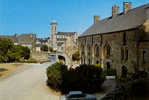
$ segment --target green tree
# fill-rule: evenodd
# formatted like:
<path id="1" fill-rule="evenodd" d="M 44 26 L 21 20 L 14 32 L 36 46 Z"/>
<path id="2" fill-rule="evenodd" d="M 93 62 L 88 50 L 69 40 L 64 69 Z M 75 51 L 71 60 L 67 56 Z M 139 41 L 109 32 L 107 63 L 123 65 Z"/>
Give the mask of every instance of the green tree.
<path id="1" fill-rule="evenodd" d="M 14 44 L 10 39 L 4 38 L 0 38 L 0 62 L 7 62 L 8 61 L 8 57 L 7 54 L 9 50 L 10 52 L 10 50 L 14 45 Z"/>
<path id="2" fill-rule="evenodd" d="M 29 59 L 30 57 L 30 49 L 27 47 L 22 47 L 22 52 L 23 50 L 22 55 L 22 57 L 25 59 Z"/>
<path id="3" fill-rule="evenodd" d="M 40 49 L 42 50 L 40 51 L 48 51 L 48 46 L 46 45 L 42 45 Z"/>
<path id="4" fill-rule="evenodd" d="M 53 52 L 53 48 L 51 47 L 49 47 L 49 51 L 52 52 Z"/>
<path id="5" fill-rule="evenodd" d="M 24 47 L 20 45 L 14 45 L 14 44 L 10 39 L 4 38 L 0 38 L 0 62 L 10 62 L 19 61 L 21 58 L 28 59 L 30 58 L 30 49 L 28 47 Z"/>
<path id="6" fill-rule="evenodd" d="M 77 52 L 75 52 L 72 56 L 72 60 L 75 61 L 79 61 L 80 59 L 80 55 L 78 50 Z"/>

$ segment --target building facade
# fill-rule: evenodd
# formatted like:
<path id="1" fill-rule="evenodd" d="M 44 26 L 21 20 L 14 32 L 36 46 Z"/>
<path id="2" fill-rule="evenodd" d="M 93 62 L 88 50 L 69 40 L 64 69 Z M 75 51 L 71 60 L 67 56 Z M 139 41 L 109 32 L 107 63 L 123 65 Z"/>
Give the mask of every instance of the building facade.
<path id="1" fill-rule="evenodd" d="M 72 39 L 70 40 L 74 42 L 70 42 L 72 46 L 73 45 L 77 45 L 76 44 L 78 37 L 77 32 L 58 32 L 58 23 L 54 21 L 49 25 L 51 25 L 50 32 L 50 45 L 53 49 L 57 51 L 62 52 L 66 51 L 66 49 L 67 45 L 70 45 L 65 43 L 68 41 L 66 40 L 70 39 Z"/>
<path id="2" fill-rule="evenodd" d="M 123 5 L 123 12 L 119 13 L 119 7 L 115 4 L 112 8 L 112 16 L 109 17 L 101 20 L 100 21 L 99 16 L 94 16 L 94 24 L 90 27 L 81 35 L 80 35 L 78 39 L 81 57 L 81 63 L 84 64 L 96 64 L 100 63 L 103 68 L 107 69 L 111 68 L 115 68 L 117 71 L 117 75 L 120 76 L 122 71 L 122 67 L 125 66 L 128 70 L 128 72 L 132 73 L 138 70 L 149 70 L 149 4 L 144 5 L 133 9 L 131 9 L 131 2 L 124 2 Z"/>

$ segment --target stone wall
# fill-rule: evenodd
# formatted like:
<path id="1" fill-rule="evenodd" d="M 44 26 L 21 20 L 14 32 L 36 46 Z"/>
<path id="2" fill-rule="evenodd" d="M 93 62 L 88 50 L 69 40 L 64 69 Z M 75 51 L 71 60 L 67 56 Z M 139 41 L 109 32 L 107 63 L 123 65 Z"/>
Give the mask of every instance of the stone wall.
<path id="1" fill-rule="evenodd" d="M 126 66 L 127 67 L 129 72 L 134 72 L 134 69 L 137 65 L 137 30 L 128 30 L 130 31 L 121 32 L 100 34 L 87 36 L 81 37 L 79 39 L 79 45 L 82 62 L 85 61 L 84 63 L 89 64 L 96 64 L 99 60 L 99 62 L 101 65 L 101 67 L 105 68 L 107 67 L 107 63 L 109 63 L 111 68 L 116 68 L 118 76 L 122 75 L 121 74 L 121 68 L 122 66 Z M 125 51 L 124 54 L 124 58 L 122 61 L 122 49 L 126 50 Z M 108 56 L 107 53 L 107 47 L 110 47 L 110 53 Z M 125 37 L 126 42 L 125 45 L 123 44 L 124 38 L 124 33 L 126 34 Z M 100 47 L 98 51 L 95 50 L 96 46 Z M 94 54 L 97 52 L 99 52 L 99 55 L 97 56 Z M 84 47 L 84 55 L 82 55 L 82 51 Z M 126 53 L 126 52 L 127 49 L 128 57 Z M 126 59 L 126 55 L 127 57 Z"/>

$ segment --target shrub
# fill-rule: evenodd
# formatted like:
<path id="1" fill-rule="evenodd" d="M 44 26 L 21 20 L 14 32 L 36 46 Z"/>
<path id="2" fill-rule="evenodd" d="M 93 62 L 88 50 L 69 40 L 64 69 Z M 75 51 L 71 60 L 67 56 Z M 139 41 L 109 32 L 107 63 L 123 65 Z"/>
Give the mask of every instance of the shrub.
<path id="1" fill-rule="evenodd" d="M 132 75 L 132 79 L 136 79 L 145 78 L 148 76 L 148 73 L 144 71 L 138 71 L 136 72 Z"/>
<path id="2" fill-rule="evenodd" d="M 49 67 L 48 67 L 47 71 L 48 81 L 47 81 L 49 86 L 54 89 L 57 90 L 59 90 L 65 93 L 66 92 L 68 92 L 72 90 L 80 90 L 86 92 L 95 92 L 100 90 L 101 84 L 104 82 L 105 78 L 102 69 L 100 67 L 96 67 L 93 65 L 81 65 L 75 69 L 67 70 L 67 66 L 57 63 Z"/>
<path id="3" fill-rule="evenodd" d="M 42 50 L 40 51 L 48 51 L 48 46 L 46 45 L 42 45 L 40 49 Z"/>
<path id="4" fill-rule="evenodd" d="M 72 56 L 72 60 L 75 61 L 79 61 L 80 59 L 80 55 L 78 50 L 77 52 L 75 52 Z"/>
<path id="5" fill-rule="evenodd" d="M 104 70 L 104 74 L 107 76 L 116 76 L 116 69 L 110 68 L 109 70 L 105 69 L 107 70 Z"/>

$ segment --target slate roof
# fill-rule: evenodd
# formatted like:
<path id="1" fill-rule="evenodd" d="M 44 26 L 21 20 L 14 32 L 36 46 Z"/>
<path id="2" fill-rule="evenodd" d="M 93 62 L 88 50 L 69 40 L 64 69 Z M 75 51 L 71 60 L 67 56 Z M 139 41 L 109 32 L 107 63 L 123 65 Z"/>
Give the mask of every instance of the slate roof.
<path id="1" fill-rule="evenodd" d="M 19 44 L 31 44 L 36 41 L 33 39 L 36 39 L 36 35 L 34 34 L 30 34 L 32 33 L 28 34 L 22 34 L 17 37 Z"/>
<path id="2" fill-rule="evenodd" d="M 0 35 L 0 38 L 6 38 L 10 39 L 15 43 L 19 42 L 18 41 L 16 36 L 12 36 L 4 35 Z"/>
<path id="3" fill-rule="evenodd" d="M 125 14 L 123 13 L 118 14 L 117 16 L 111 17 L 106 18 L 102 20 L 100 20 L 95 24 L 94 24 L 90 27 L 81 35 L 79 36 L 84 36 L 94 34 L 100 34 L 114 32 L 118 31 L 122 31 L 131 29 L 136 28 L 141 25 L 148 19 L 149 19 L 149 4 L 148 4 L 132 9 Z"/>
<path id="4" fill-rule="evenodd" d="M 76 33 L 74 32 L 59 32 L 55 35 L 74 35 Z"/>

